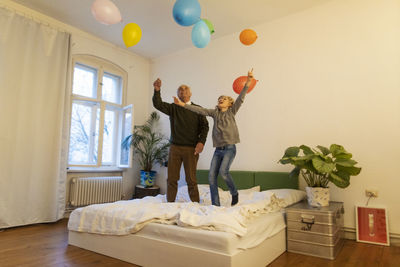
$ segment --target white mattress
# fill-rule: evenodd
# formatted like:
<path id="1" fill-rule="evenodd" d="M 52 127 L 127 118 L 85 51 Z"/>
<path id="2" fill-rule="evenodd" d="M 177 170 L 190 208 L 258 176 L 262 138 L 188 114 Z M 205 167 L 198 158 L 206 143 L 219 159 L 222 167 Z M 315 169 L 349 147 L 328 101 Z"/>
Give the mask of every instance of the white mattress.
<path id="1" fill-rule="evenodd" d="M 134 235 L 165 241 L 178 244 L 184 244 L 188 247 L 211 250 L 217 252 L 229 254 L 231 255 L 238 251 L 254 247 L 258 245 L 266 239 L 273 236 L 286 227 L 285 224 L 282 212 L 275 212 L 264 214 L 254 219 L 247 228 L 248 230 L 245 236 L 241 237 L 237 236 L 236 234 L 218 231 L 213 231 L 191 228 L 155 223 L 150 223 Z"/>

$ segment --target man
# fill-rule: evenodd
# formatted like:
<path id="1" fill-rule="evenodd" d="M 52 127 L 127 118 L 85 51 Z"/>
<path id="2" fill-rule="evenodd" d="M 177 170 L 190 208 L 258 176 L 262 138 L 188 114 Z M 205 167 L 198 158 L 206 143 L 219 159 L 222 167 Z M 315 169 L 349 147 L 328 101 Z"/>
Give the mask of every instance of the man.
<path id="1" fill-rule="evenodd" d="M 154 89 L 153 102 L 153 107 L 169 116 L 170 120 L 171 135 L 170 140 L 171 144 L 169 153 L 168 164 L 167 191 L 167 202 L 174 202 L 176 197 L 177 191 L 178 181 L 180 177 L 180 169 L 183 162 L 186 180 L 190 198 L 193 202 L 199 202 L 199 195 L 196 176 L 196 171 L 199 155 L 203 150 L 209 128 L 207 119 L 203 116 L 195 113 L 180 106 L 170 103 L 162 102 L 160 91 L 161 87 L 161 80 L 157 79 L 153 84 Z M 189 105 L 196 105 L 190 101 L 191 95 L 190 87 L 181 84 L 177 91 L 178 98 L 183 102 Z"/>

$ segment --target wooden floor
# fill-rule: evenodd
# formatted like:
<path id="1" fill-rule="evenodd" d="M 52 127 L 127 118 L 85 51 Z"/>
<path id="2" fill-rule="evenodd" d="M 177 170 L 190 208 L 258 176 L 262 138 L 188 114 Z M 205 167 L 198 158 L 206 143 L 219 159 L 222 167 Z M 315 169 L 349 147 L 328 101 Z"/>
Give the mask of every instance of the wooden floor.
<path id="1" fill-rule="evenodd" d="M 72 246 L 68 245 L 67 220 L 62 220 L 56 223 L 46 224 L 40 224 L 22 227 L 11 228 L 0 232 L 0 267 L 29 266 L 83 266 L 87 267 L 94 266 L 116 266 L 121 267 L 134 265 L 92 252 Z M 344 246 L 335 261 L 328 260 L 287 252 L 283 254 L 268 266 L 273 267 L 289 266 L 304 267 L 312 266 L 313 267 L 347 266 L 374 267 L 400 267 L 400 247 L 387 247 L 362 243 L 358 243 L 347 239 Z"/>

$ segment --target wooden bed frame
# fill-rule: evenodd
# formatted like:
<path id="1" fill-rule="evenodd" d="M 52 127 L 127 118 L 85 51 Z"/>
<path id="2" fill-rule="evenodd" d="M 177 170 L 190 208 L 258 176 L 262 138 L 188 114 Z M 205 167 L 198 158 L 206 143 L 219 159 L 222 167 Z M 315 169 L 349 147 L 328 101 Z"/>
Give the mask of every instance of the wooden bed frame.
<path id="1" fill-rule="evenodd" d="M 265 266 L 271 262 L 284 252 L 286 251 L 286 229 L 283 229 L 275 235 L 265 240 L 258 246 L 250 249 L 237 251 L 232 254 L 226 254 L 208 250 L 190 247 L 185 244 L 172 243 L 161 239 L 152 238 L 141 236 L 140 233 L 121 236 L 102 235 L 69 231 L 69 244 L 125 261 L 142 266 L 185 267 L 189 266 L 194 267 L 215 266 L 222 267 Z M 288 173 L 266 172 L 232 171 L 231 173 L 238 189 L 245 189 L 250 188 L 256 185 L 260 185 L 262 190 L 270 189 L 287 188 L 298 189 L 298 180 L 289 179 Z M 200 170 L 197 172 L 199 184 L 207 182 L 208 171 L 204 170 Z M 220 186 L 224 189 L 224 184 Z"/>

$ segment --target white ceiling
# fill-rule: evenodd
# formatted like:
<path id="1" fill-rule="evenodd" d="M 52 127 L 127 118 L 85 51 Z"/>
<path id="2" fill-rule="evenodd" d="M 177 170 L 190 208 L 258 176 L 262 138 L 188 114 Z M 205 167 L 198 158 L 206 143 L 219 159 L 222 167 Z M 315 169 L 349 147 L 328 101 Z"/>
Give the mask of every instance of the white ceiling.
<path id="1" fill-rule="evenodd" d="M 156 58 L 186 48 L 193 47 L 191 40 L 191 26 L 185 27 L 178 25 L 172 17 L 172 11 L 175 0 L 113 0 L 121 13 L 123 22 L 113 25 L 104 25 L 96 21 L 91 13 L 91 5 L 94 0 L 12 0 L 18 3 L 92 34 L 121 47 L 125 47 L 122 38 L 122 31 L 126 23 L 135 22 L 142 28 L 142 37 L 139 43 L 128 50 L 148 58 Z M 244 29 L 248 28 L 325 3 L 331 0 L 199 0 L 201 7 L 201 18 L 206 18 L 214 24 L 215 32 L 212 36 L 212 40 L 228 34 L 239 33 Z"/>

